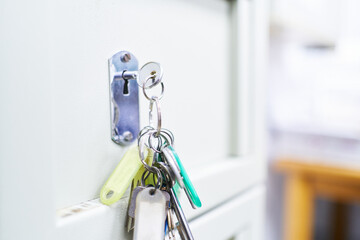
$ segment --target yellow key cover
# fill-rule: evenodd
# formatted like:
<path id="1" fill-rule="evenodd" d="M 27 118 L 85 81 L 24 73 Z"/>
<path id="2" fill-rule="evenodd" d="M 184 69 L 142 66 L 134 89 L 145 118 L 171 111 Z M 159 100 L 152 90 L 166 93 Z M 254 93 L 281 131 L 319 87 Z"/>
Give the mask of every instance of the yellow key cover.
<path id="1" fill-rule="evenodd" d="M 137 145 L 132 145 L 128 150 L 123 157 L 120 162 L 110 176 L 102 188 L 100 194 L 100 199 L 103 204 L 110 205 L 118 201 L 124 194 L 134 178 L 143 165 L 140 159 L 138 147 Z M 146 149 L 144 158 L 147 158 L 149 151 Z"/>

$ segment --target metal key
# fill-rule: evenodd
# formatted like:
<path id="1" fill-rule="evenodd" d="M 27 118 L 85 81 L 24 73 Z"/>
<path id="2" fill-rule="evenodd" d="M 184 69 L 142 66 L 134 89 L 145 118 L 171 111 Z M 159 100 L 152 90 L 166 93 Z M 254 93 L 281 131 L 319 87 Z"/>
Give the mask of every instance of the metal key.
<path id="1" fill-rule="evenodd" d="M 165 175 L 165 179 L 167 180 L 167 190 L 170 195 L 172 209 L 174 209 L 175 215 L 176 215 L 179 222 L 179 224 L 178 228 L 180 237 L 184 240 L 191 240 L 195 239 L 193 237 L 190 229 L 185 216 L 182 210 L 175 193 L 173 189 L 174 184 L 175 182 L 174 180 L 175 176 L 170 166 L 165 164 L 161 162 L 159 162 L 155 164 L 154 165 L 159 167 L 164 175 Z"/>
<path id="2" fill-rule="evenodd" d="M 185 216 L 183 212 L 173 189 L 171 188 L 170 187 L 169 192 L 171 199 L 172 206 L 174 210 L 178 220 L 181 228 L 179 232 L 180 236 L 182 236 L 187 240 L 194 240 L 194 239 L 187 221 Z"/>
<path id="3" fill-rule="evenodd" d="M 143 186 L 137 186 L 132 192 L 131 197 L 129 201 L 128 211 L 128 215 L 127 230 L 128 232 L 134 229 L 134 226 L 135 222 L 134 222 L 136 206 L 136 201 L 137 195 L 143 190 L 147 188 Z M 170 197 L 169 193 L 165 191 L 161 191 L 161 192 L 164 196 L 166 200 L 166 209 L 167 211 L 170 201 Z"/>
<path id="4" fill-rule="evenodd" d="M 176 180 L 181 188 L 182 188 L 183 190 L 184 186 L 183 178 L 180 173 L 180 169 L 170 149 L 169 148 L 166 148 L 162 149 L 162 151 L 163 155 L 164 153 L 165 159 L 167 163 L 171 169 L 172 171 L 175 175 Z"/>
<path id="5" fill-rule="evenodd" d="M 125 226 L 127 230 L 127 232 L 130 232 L 133 227 L 134 221 L 133 217 L 130 217 L 129 214 L 127 214 L 126 217 L 126 224 Z M 135 185 L 135 181 L 133 179 L 130 190 L 130 195 L 128 203 L 127 213 L 129 212 L 130 206 L 131 206 L 132 198 L 134 190 Z"/>
<path id="6" fill-rule="evenodd" d="M 169 233 L 169 239 L 173 239 L 176 240 L 174 232 L 175 226 L 172 215 L 172 209 L 170 208 L 168 208 L 167 214 L 167 218 Z"/>
<path id="7" fill-rule="evenodd" d="M 127 231 L 130 232 L 134 227 L 135 210 L 136 204 L 136 198 L 138 194 L 141 190 L 145 189 L 145 187 L 141 186 L 137 186 L 132 192 L 131 197 L 129 201 L 128 213 L 128 217 L 129 221 L 127 227 Z"/>
<path id="8" fill-rule="evenodd" d="M 137 195 L 143 190 L 147 188 L 145 187 L 141 186 L 134 188 L 133 194 L 131 200 L 130 206 L 128 211 L 128 215 L 133 218 L 135 217 L 136 201 Z M 170 196 L 168 192 L 162 191 L 161 192 L 164 196 L 166 200 L 166 208 L 167 210 L 170 200 Z"/>
<path id="9" fill-rule="evenodd" d="M 165 229 L 166 208 L 167 208 L 165 195 L 159 190 L 152 187 L 147 187 L 139 192 L 136 198 L 135 221 L 133 240 L 155 240 L 164 239 Z"/>
<path id="10" fill-rule="evenodd" d="M 138 78 L 138 84 L 140 87 L 144 87 L 144 83 L 146 89 L 154 87 L 161 82 L 163 74 L 163 71 L 160 64 L 156 62 L 148 62 L 144 66 L 143 65 L 139 71 Z"/>
<path id="11" fill-rule="evenodd" d="M 130 191 L 130 196 L 128 204 L 128 209 L 127 211 L 128 213 L 131 207 L 135 208 L 135 202 L 136 196 L 134 200 L 133 197 L 135 188 L 140 187 L 142 177 L 145 171 L 146 171 L 144 167 L 142 167 L 138 172 L 134 178 L 132 182 L 132 183 Z M 134 217 L 127 214 L 126 224 L 126 228 L 129 233 L 134 227 Z M 153 153 L 150 151 L 147 156 L 147 157 L 145 161 L 147 164 L 151 166 L 152 164 Z M 144 185 L 149 184 L 147 181 Z M 136 191 L 136 195 L 138 191 L 139 190 Z"/>

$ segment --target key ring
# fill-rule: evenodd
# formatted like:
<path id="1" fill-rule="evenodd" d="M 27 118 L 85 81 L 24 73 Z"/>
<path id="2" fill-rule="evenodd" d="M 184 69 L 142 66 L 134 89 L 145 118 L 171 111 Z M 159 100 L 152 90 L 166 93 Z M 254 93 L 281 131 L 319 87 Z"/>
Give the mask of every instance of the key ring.
<path id="1" fill-rule="evenodd" d="M 172 188 L 175 184 L 176 183 L 175 179 L 176 179 L 174 174 L 172 170 L 171 170 L 169 166 L 168 166 L 163 162 L 158 162 L 154 164 L 161 170 L 164 175 L 166 182 L 166 187 L 167 189 Z"/>
<path id="2" fill-rule="evenodd" d="M 146 91 L 147 87 L 146 89 L 146 85 L 151 79 L 152 81 L 153 77 L 154 76 L 150 75 L 143 84 L 142 87 L 144 96 L 150 101 L 152 101 L 152 98 L 156 97 L 160 100 L 163 96 L 164 92 L 164 85 L 162 81 L 161 84 L 161 88 L 162 88 L 161 92 L 159 96 L 154 96 L 150 98 L 147 94 Z"/>
<path id="3" fill-rule="evenodd" d="M 155 131 L 151 131 L 153 132 L 149 133 L 148 140 L 148 144 L 149 148 L 150 148 L 154 151 L 158 153 L 161 153 L 161 146 L 163 145 L 163 141 L 161 135 L 157 136 L 156 135 L 157 132 Z M 153 141 L 151 140 L 156 139 L 157 139 L 157 145 L 156 149 L 154 145 L 153 146 Z"/>
<path id="4" fill-rule="evenodd" d="M 162 128 L 160 132 L 159 137 L 155 137 L 157 132 L 154 128 L 150 126 L 146 126 L 140 131 L 138 136 L 137 139 L 138 146 L 140 146 L 140 143 L 141 139 L 148 135 L 148 137 L 147 146 L 145 139 L 144 142 L 145 146 L 152 149 L 153 150 L 158 153 L 161 153 L 161 149 L 168 146 L 173 146 L 174 142 L 174 137 L 171 131 L 167 129 Z M 158 143 L 156 147 L 155 146 L 152 139 L 154 139 L 154 138 L 158 139 Z"/>
<path id="5" fill-rule="evenodd" d="M 160 151 L 159 150 L 163 144 L 162 145 L 163 140 L 161 137 L 162 135 L 166 142 L 169 139 L 165 137 L 160 132 L 160 137 L 156 137 L 156 135 L 154 135 L 158 132 L 153 128 L 154 127 L 148 126 L 141 130 L 138 136 L 138 147 L 142 143 L 147 147 L 150 148 L 156 152 L 158 153 L 162 152 Z M 155 147 L 152 140 L 150 139 L 154 139 L 154 138 L 158 140 L 156 149 Z M 147 144 L 146 146 L 146 141 L 141 139 L 147 137 L 145 136 L 149 137 L 147 139 Z M 144 141 L 142 142 L 140 141 Z"/>
<path id="6" fill-rule="evenodd" d="M 148 132 L 144 134 L 142 138 L 141 136 L 138 146 L 139 150 L 139 156 L 142 163 L 146 169 L 148 171 L 152 173 L 155 173 L 158 169 L 155 167 L 150 166 L 146 163 L 143 151 L 143 148 L 147 146 L 145 145 L 144 140 L 144 136 L 145 136 L 150 133 L 148 133 Z"/>
<path id="7" fill-rule="evenodd" d="M 139 132 L 138 137 L 138 141 L 140 137 L 141 138 L 142 135 L 146 134 L 146 132 L 148 132 L 150 130 L 154 130 L 154 128 L 150 126 L 147 126 L 145 127 Z"/>
<path id="8" fill-rule="evenodd" d="M 151 98 L 147 95 L 146 91 L 146 87 L 147 83 L 151 80 L 153 80 L 154 76 L 152 75 L 150 75 L 143 84 L 143 93 L 146 98 L 150 101 L 149 110 L 149 123 L 151 126 L 152 122 L 152 116 L 153 106 L 154 102 L 156 104 L 157 118 L 157 130 L 156 137 L 158 137 L 160 133 L 161 129 L 161 122 L 162 124 L 161 117 L 161 109 L 159 101 L 163 96 L 164 92 L 164 85 L 161 81 L 161 85 L 162 89 L 161 92 L 159 96 L 152 96 Z"/>
<path id="9" fill-rule="evenodd" d="M 156 189 L 160 189 L 163 184 L 163 178 L 161 172 L 161 170 L 156 167 L 154 167 L 155 171 L 156 172 L 151 174 L 153 174 L 153 177 L 155 173 L 157 177 L 156 185 L 154 186 Z M 142 186 L 146 186 L 145 182 L 148 177 L 150 176 L 150 172 L 148 171 L 144 171 L 143 175 L 142 173 L 141 182 Z M 154 182 L 155 184 L 155 181 Z"/>
<path id="10" fill-rule="evenodd" d="M 143 128 L 139 133 L 137 138 L 137 142 L 138 146 L 140 146 L 140 142 L 141 138 L 142 138 L 146 135 L 149 134 L 149 131 L 153 131 L 154 129 L 154 128 L 150 126 L 147 126 Z"/>
<path id="11" fill-rule="evenodd" d="M 172 144 L 173 143 L 173 139 L 170 138 L 169 140 L 168 135 L 169 136 L 172 137 L 166 133 L 162 131 L 161 130 L 159 136 L 156 136 L 157 132 L 156 131 L 152 131 L 149 135 L 148 142 L 149 148 L 150 148 L 156 152 L 159 153 L 161 153 L 163 148 L 168 146 Z M 152 139 L 158 139 L 158 144 L 157 148 L 154 147 Z M 166 135 L 164 135 L 165 133 Z M 167 134 L 168 136 L 166 136 Z M 163 143 L 164 141 L 164 145 Z"/>
<path id="12" fill-rule="evenodd" d="M 166 138 L 167 143 L 171 146 L 175 145 L 174 144 L 174 139 L 175 141 L 173 133 L 169 130 L 164 128 L 162 128 L 161 131 L 161 133 L 165 134 L 169 137 L 170 141 L 168 141 L 167 142 L 168 138 Z"/>

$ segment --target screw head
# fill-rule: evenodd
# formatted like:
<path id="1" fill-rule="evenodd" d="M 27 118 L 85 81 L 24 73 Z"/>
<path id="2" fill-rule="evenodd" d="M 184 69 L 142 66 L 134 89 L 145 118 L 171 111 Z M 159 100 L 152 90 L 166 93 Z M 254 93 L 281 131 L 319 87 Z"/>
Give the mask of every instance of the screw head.
<path id="1" fill-rule="evenodd" d="M 122 134 L 122 138 L 123 138 L 125 142 L 131 142 L 133 139 L 134 138 L 132 133 L 130 131 L 126 131 Z"/>
<path id="2" fill-rule="evenodd" d="M 117 144 L 120 140 L 120 139 L 118 135 L 113 135 L 112 137 L 113 141 L 115 141 Z"/>
<path id="3" fill-rule="evenodd" d="M 127 52 L 125 53 L 123 53 L 120 58 L 121 61 L 124 62 L 129 62 L 131 59 L 131 54 Z"/>

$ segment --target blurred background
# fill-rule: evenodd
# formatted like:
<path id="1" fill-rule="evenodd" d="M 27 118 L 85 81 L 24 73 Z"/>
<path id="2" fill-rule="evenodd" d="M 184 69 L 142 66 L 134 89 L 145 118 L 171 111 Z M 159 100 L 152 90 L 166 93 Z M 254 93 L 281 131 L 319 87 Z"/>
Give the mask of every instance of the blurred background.
<path id="1" fill-rule="evenodd" d="M 360 240 L 360 223 L 359 188 L 357 168 L 360 164 L 360 47 L 360 0 L 272 0 L 270 10 L 270 26 L 268 96 L 269 161 L 268 167 L 267 220 L 266 239 L 271 240 L 283 239 L 284 233 L 287 239 L 316 239 L 320 240 L 343 239 Z M 314 204 L 303 203 L 312 198 L 316 200 Z M 291 182 L 294 176 L 301 181 Z M 294 237 L 294 232 L 299 237 Z"/>

